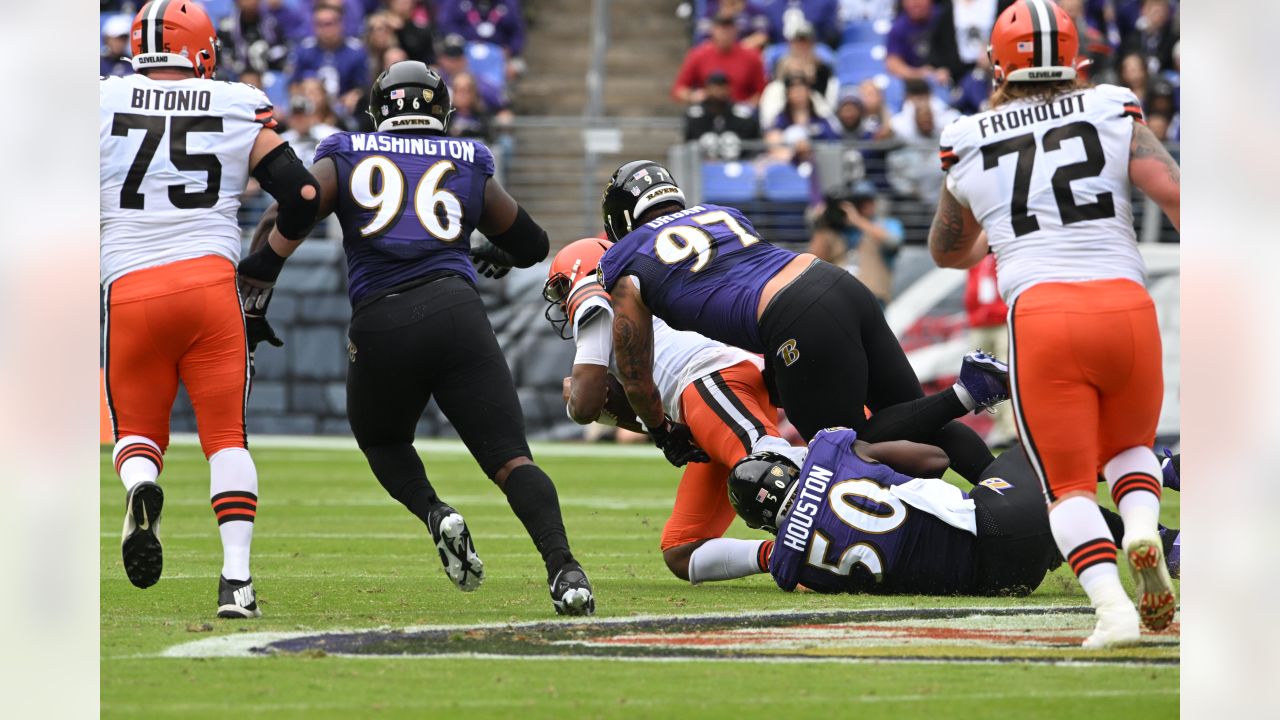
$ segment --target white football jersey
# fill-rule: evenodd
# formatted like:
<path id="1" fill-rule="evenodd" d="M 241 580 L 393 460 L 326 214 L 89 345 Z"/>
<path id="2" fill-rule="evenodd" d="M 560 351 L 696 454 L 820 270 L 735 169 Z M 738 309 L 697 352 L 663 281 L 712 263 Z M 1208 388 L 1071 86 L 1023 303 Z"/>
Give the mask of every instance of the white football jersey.
<path id="1" fill-rule="evenodd" d="M 250 152 L 261 129 L 274 126 L 271 103 L 261 91 L 249 85 L 202 79 L 157 81 L 137 74 L 123 77 L 104 77 L 100 83 L 100 185 L 101 279 L 104 285 L 131 271 L 208 255 L 219 255 L 237 263 L 241 242 L 237 214 L 248 177 Z"/>
<path id="2" fill-rule="evenodd" d="M 961 204 L 969 207 L 988 235 L 989 245 L 997 258 L 999 287 L 1006 302 L 1011 303 L 1020 292 L 1037 283 L 1123 278 L 1145 283 L 1145 268 L 1137 248 L 1130 199 L 1129 163 L 1133 124 L 1142 117 L 1139 102 L 1130 90 L 1108 84 L 1064 94 L 1049 102 L 1022 99 L 979 114 L 958 119 L 943 130 L 940 143 L 947 188 Z"/>
<path id="3" fill-rule="evenodd" d="M 763 370 L 763 360 L 758 356 L 713 340 L 694 332 L 675 330 L 655 316 L 653 320 L 654 360 L 653 378 L 667 415 L 677 422 L 683 422 L 680 399 L 685 388 L 699 378 L 746 361 L 752 362 Z M 573 322 L 573 335 L 577 349 L 575 364 L 606 365 L 614 376 L 618 375 L 615 356 L 612 350 L 612 307 L 604 296 L 586 299 L 577 310 Z M 591 276 L 583 282 L 598 282 Z"/>

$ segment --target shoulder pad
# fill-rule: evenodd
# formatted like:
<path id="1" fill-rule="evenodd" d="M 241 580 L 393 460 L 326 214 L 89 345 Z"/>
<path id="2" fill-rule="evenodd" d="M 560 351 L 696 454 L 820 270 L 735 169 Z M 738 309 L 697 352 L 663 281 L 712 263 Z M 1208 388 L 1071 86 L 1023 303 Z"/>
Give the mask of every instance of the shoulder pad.
<path id="1" fill-rule="evenodd" d="M 597 279 L 594 278 L 588 281 L 581 281 L 571 292 L 566 304 L 566 313 L 571 324 L 575 324 L 575 320 L 578 312 L 589 299 L 600 298 L 606 303 L 610 302 L 609 295 Z M 583 315 L 584 322 L 590 315 Z"/>

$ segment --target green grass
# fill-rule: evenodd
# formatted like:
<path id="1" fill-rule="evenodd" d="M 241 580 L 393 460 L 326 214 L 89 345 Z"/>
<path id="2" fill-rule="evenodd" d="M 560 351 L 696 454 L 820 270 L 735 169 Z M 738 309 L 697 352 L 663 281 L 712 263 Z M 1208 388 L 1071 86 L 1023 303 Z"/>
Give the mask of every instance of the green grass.
<path id="1" fill-rule="evenodd" d="M 457 717 L 680 717 L 739 717 L 816 712 L 829 716 L 967 718 L 1126 716 L 1132 718 L 1177 716 L 1178 667 L 1097 666 L 683 662 L 660 663 L 605 660 L 506 660 L 443 658 L 353 658 L 315 654 L 255 658 L 171 659 L 157 654 L 174 645 L 218 634 L 544 620 L 553 618 L 540 560 L 500 492 L 486 480 L 468 456 L 454 452 L 427 455 L 428 474 L 442 495 L 465 513 L 486 566 L 487 582 L 476 594 L 462 595 L 445 580 L 424 527 L 384 493 L 358 452 L 339 450 L 255 449 L 262 487 L 252 566 L 264 618 L 236 623 L 213 619 L 221 551 L 208 499 L 208 469 L 197 447 L 175 447 L 165 459 L 165 574 L 159 584 L 142 592 L 128 583 L 121 566 L 117 534 L 124 495 L 104 451 L 101 475 L 101 694 L 103 715 L 113 717 L 341 717 L 425 717 L 430 710 L 457 709 Z M 950 598 L 887 598 L 781 593 L 766 575 L 694 588 L 670 576 L 658 553 L 659 538 L 680 472 L 655 458 L 540 458 L 540 463 L 557 482 L 571 542 L 595 584 L 600 616 L 865 607 L 1017 604 L 1010 600 Z M 1059 568 L 1026 603 L 1081 605 L 1086 601 L 1068 572 Z M 1176 524 L 1178 495 L 1167 494 L 1164 514 Z M 730 536 L 753 537 L 752 531 L 735 523 Z"/>

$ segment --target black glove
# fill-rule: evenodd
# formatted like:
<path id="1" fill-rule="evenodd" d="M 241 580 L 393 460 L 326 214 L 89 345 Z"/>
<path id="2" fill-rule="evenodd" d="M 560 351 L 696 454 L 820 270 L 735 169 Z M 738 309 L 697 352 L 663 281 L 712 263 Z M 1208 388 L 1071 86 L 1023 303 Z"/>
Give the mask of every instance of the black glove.
<path id="1" fill-rule="evenodd" d="M 691 430 L 686 424 L 672 422 L 669 418 L 665 418 L 662 426 L 648 429 L 648 434 L 657 446 L 662 449 L 667 460 L 676 467 L 680 467 L 690 462 L 702 463 L 709 462 L 709 457 L 694 441 Z"/>
<path id="2" fill-rule="evenodd" d="M 484 239 L 470 249 L 470 255 L 477 272 L 487 277 L 499 279 L 505 276 L 517 262 L 514 256 L 498 247 L 488 240 Z"/>
<path id="3" fill-rule="evenodd" d="M 237 279 L 245 316 L 252 314 L 264 316 L 271 297 L 272 289 L 285 263 L 285 258 L 278 255 L 267 242 L 258 250 L 242 259 L 237 267 Z"/>
<path id="4" fill-rule="evenodd" d="M 265 316 L 253 314 L 254 315 L 245 314 L 245 320 L 248 345 L 252 354 L 260 343 L 265 342 L 275 347 L 282 347 L 284 343 L 275 333 Z"/>

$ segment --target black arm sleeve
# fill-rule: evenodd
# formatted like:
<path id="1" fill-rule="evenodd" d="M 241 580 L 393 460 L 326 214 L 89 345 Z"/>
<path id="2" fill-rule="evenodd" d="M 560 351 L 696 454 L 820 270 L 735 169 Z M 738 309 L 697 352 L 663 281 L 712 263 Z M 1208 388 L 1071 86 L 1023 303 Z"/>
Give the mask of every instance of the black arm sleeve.
<path id="1" fill-rule="evenodd" d="M 304 239 L 315 224 L 320 204 L 320 187 L 316 180 L 299 159 L 289 144 L 283 143 L 270 152 L 258 163 L 253 172 L 253 176 L 259 183 L 279 204 L 279 211 L 275 225 L 282 235 L 291 240 Z M 311 199 L 303 198 L 301 190 L 308 185 L 314 190 Z"/>
<path id="2" fill-rule="evenodd" d="M 534 221 L 522 207 L 518 207 L 516 217 L 510 228 L 503 233 L 487 236 L 494 245 L 510 254 L 516 261 L 514 267 L 527 268 L 546 258 L 549 252 L 549 238 L 545 230 Z"/>

